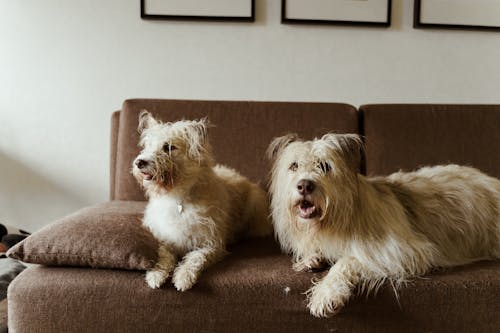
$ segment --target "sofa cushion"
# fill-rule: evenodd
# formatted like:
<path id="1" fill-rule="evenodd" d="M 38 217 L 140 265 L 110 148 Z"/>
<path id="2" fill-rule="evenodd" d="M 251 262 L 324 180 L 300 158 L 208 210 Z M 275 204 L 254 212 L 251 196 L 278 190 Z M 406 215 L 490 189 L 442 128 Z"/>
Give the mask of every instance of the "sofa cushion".
<path id="1" fill-rule="evenodd" d="M 230 248 L 230 254 L 223 260 L 202 273 L 199 282 L 189 291 L 178 293 L 170 282 L 160 289 L 152 290 L 145 283 L 143 273 L 131 271 L 82 269 L 78 268 L 40 267 L 26 269 L 13 281 L 9 289 L 9 328 L 14 332 L 243 332 L 485 332 L 497 332 L 500 325 L 500 262 L 484 262 L 439 272 L 422 279 L 416 279 L 399 290 L 399 302 L 390 286 L 383 286 L 376 296 L 362 297 L 353 300 L 337 315 L 328 319 L 314 318 L 307 312 L 304 293 L 311 285 L 311 279 L 321 277 L 324 273 L 299 273 L 292 271 L 290 257 L 280 254 L 278 246 L 272 238 L 264 239 L 249 239 Z"/>
<path id="2" fill-rule="evenodd" d="M 420 105 L 389 104 L 385 105 L 365 105 L 360 108 L 364 125 L 362 131 L 366 138 L 366 170 L 368 175 L 384 175 L 400 170 L 412 170 L 421 166 L 452 163 L 473 166 L 495 177 L 500 177 L 500 105 Z"/>
<path id="3" fill-rule="evenodd" d="M 43 228 L 16 245 L 8 251 L 7 256 L 30 263 L 60 266 L 84 266 L 104 268 L 113 268 L 135 270 L 143 270 L 153 267 L 157 258 L 158 241 L 142 226 L 141 219 L 145 204 L 144 202 L 133 202 L 113 201 L 80 210 Z"/>
<path id="4" fill-rule="evenodd" d="M 157 100 L 149 99 L 125 100 L 120 115 L 116 154 L 116 165 L 113 198 L 120 200 L 144 200 L 143 193 L 130 173 L 132 161 L 139 152 L 138 142 L 139 136 L 137 129 L 139 112 L 144 109 L 148 110 L 156 117 L 164 121 L 199 118 L 207 116 L 214 127 L 209 129 L 209 138 L 213 147 L 217 162 L 234 168 L 255 182 L 265 183 L 269 165 L 265 157 L 265 151 L 272 138 L 290 132 L 295 132 L 306 138 L 312 138 L 330 131 L 357 133 L 357 110 L 348 104 L 324 103 L 254 102 L 222 101 Z"/>

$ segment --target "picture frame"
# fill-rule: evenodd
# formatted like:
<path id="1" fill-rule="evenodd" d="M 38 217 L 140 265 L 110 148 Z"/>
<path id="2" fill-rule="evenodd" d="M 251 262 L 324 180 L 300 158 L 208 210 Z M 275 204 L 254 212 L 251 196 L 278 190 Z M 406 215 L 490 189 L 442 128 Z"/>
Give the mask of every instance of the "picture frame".
<path id="1" fill-rule="evenodd" d="M 344 0 L 282 0 L 281 7 L 281 22 L 285 24 L 318 24 L 341 25 L 369 26 L 382 27 L 389 27 L 391 24 L 392 0 L 352 0 L 348 1 Z"/>
<path id="2" fill-rule="evenodd" d="M 141 0 L 140 5 L 140 14 L 142 19 L 153 20 L 187 20 L 210 21 L 224 21 L 247 22 L 255 22 L 255 0 Z"/>
<path id="3" fill-rule="evenodd" d="M 439 28 L 448 29 L 487 30 L 488 31 L 500 31 L 500 1 L 480 0 L 468 1 L 414 0 L 414 28 L 431 29 Z"/>

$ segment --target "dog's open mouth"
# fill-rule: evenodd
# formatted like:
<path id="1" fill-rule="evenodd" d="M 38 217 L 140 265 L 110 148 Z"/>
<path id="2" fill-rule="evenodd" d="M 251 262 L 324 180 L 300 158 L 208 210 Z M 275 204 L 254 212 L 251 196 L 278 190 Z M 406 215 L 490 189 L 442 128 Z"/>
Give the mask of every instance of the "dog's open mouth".
<path id="1" fill-rule="evenodd" d="M 143 177 L 143 179 L 148 181 L 152 180 L 153 176 L 153 175 L 146 172 L 141 172 Z"/>
<path id="2" fill-rule="evenodd" d="M 311 201 L 304 199 L 298 203 L 297 207 L 298 211 L 298 215 L 302 218 L 307 219 L 313 218 L 318 215 L 318 210 L 317 210 L 315 205 Z"/>

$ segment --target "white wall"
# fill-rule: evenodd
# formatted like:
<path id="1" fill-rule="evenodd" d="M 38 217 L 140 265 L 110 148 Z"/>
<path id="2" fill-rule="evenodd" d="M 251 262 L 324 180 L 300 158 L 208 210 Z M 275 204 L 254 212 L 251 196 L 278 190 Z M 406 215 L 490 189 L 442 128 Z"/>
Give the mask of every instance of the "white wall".
<path id="1" fill-rule="evenodd" d="M 74 1 L 0 0 L 0 222 L 17 225 L 33 231 L 61 216 L 83 206 L 107 200 L 108 192 L 109 117 L 112 111 L 119 108 L 124 99 L 134 97 L 316 101 L 339 101 L 355 104 L 386 102 L 500 103 L 500 33 L 438 30 L 413 30 L 412 25 L 413 0 L 393 0 L 393 26 L 388 29 L 324 26 L 280 25 L 280 0 L 257 0 L 257 21 L 253 23 L 153 22 L 139 19 L 139 0 L 86 0 Z"/>

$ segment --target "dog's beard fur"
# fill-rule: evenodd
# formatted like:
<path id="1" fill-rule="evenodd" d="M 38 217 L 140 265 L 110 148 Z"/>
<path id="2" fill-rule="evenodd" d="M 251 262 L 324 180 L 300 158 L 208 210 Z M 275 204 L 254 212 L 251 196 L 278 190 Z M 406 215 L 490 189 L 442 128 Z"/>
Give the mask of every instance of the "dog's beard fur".
<path id="1" fill-rule="evenodd" d="M 175 189 L 188 188 L 198 179 L 202 169 L 212 167 L 212 165 L 206 161 L 193 161 L 185 160 L 184 156 L 175 156 L 170 152 L 159 152 L 150 158 L 150 165 L 143 169 L 139 169 L 136 164 L 133 167 L 133 174 L 139 184 L 141 184 L 147 196 L 166 193 Z"/>
<path id="2" fill-rule="evenodd" d="M 171 153 L 166 152 L 162 152 L 160 156 L 152 156 L 151 165 L 143 169 L 139 169 L 134 163 L 133 170 L 133 174 L 140 185 L 146 190 L 146 194 L 159 192 L 161 188 L 163 188 L 168 191 L 169 189 L 173 188 L 175 179 L 179 177 L 176 166 L 172 159 Z"/>
<path id="3" fill-rule="evenodd" d="M 137 181 L 143 186 L 149 201 L 144 214 L 143 223 L 161 243 L 156 267 L 146 273 L 146 281 L 151 288 L 159 288 L 170 275 L 177 290 L 184 291 L 191 288 L 196 282 L 202 270 L 224 257 L 226 244 L 244 236 L 264 236 L 272 233 L 272 227 L 268 219 L 268 201 L 264 191 L 233 170 L 223 166 L 215 165 L 207 136 L 207 124 L 205 120 L 195 121 L 184 120 L 173 123 L 162 123 L 156 120 L 147 112 L 142 112 L 139 117 L 139 127 L 142 150 L 133 163 L 132 172 Z"/>
<path id="4" fill-rule="evenodd" d="M 289 135 L 275 139 L 268 148 L 268 155 L 274 161 L 270 177 L 271 209 L 275 231 L 282 248 L 294 256 L 294 268 L 301 270 L 313 268 L 320 261 L 326 261 L 334 265 L 322 281 L 316 283 L 308 293 L 310 310 L 313 315 L 326 316 L 337 313 L 349 299 L 352 292 L 375 291 L 385 281 L 391 282 L 395 288 L 409 278 L 427 273 L 433 268 L 459 265 L 478 260 L 500 257 L 500 181 L 485 175 L 475 169 L 453 165 L 422 169 L 412 173 L 396 173 L 388 177 L 366 178 L 359 174 L 356 168 L 361 155 L 362 144 L 360 138 L 355 135 L 342 135 L 328 134 L 319 139 L 301 142 L 296 135 Z M 297 183 L 304 179 L 311 181 L 315 186 L 308 200 L 321 214 L 309 216 L 297 210 L 297 201 L 304 196 L 299 194 Z M 306 214 L 312 210 L 307 203 Z"/>

